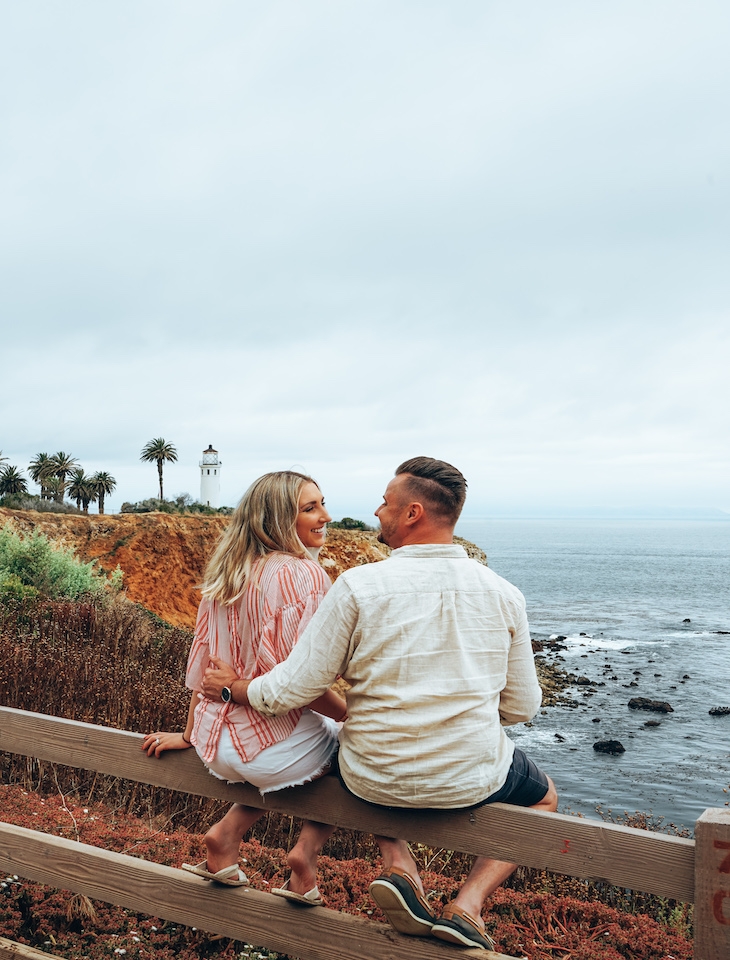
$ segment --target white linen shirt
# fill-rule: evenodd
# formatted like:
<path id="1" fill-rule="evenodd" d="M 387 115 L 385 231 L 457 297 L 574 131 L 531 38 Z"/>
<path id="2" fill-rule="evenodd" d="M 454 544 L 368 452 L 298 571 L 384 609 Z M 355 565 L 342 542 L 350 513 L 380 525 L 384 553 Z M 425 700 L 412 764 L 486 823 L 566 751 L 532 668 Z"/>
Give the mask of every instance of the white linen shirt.
<path id="1" fill-rule="evenodd" d="M 530 720 L 539 708 L 542 697 L 535 670 L 523 594 L 455 544 L 423 544 L 397 548 L 387 560 L 347 570 L 336 580 L 288 659 L 251 683 L 247 691 L 251 705 L 267 716 L 278 715 L 316 699 L 341 675 L 352 686 L 347 694 L 348 716 L 340 735 L 340 770 L 347 787 L 363 800 L 396 807 L 459 808 L 482 801 L 504 785 L 515 748 L 501 726 Z"/>

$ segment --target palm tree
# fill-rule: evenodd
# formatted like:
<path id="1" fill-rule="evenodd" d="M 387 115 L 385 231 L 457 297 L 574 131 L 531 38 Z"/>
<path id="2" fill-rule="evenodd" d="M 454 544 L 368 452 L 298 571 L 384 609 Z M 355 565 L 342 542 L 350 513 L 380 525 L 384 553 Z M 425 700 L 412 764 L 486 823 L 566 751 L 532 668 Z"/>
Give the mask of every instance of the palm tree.
<path id="1" fill-rule="evenodd" d="M 82 468 L 78 467 L 70 473 L 70 483 L 67 491 L 69 498 L 75 500 L 78 509 L 83 509 L 83 513 L 88 513 L 89 504 L 97 500 L 97 492 L 93 477 L 86 474 Z"/>
<path id="2" fill-rule="evenodd" d="M 46 492 L 46 496 L 48 500 L 58 501 L 61 482 L 55 475 L 48 478 L 45 482 Z"/>
<path id="3" fill-rule="evenodd" d="M 162 438 L 157 438 L 148 442 L 144 447 L 141 453 L 140 460 L 148 462 L 156 462 L 158 468 L 160 500 L 164 500 L 163 491 L 163 465 L 165 461 L 173 462 L 177 461 L 177 451 L 173 444 L 167 442 Z"/>
<path id="4" fill-rule="evenodd" d="M 65 495 L 65 485 L 66 477 L 71 470 L 78 465 L 78 461 L 69 454 L 59 451 L 50 458 L 53 468 L 53 472 L 60 482 L 55 498 L 57 502 L 62 503 Z"/>
<path id="5" fill-rule="evenodd" d="M 106 472 L 97 472 L 90 478 L 98 498 L 99 510 L 99 514 L 104 514 L 104 504 L 105 496 L 111 494 L 116 487 L 116 479 Z"/>
<path id="6" fill-rule="evenodd" d="M 81 510 L 81 507 L 85 485 L 89 480 L 82 467 L 78 467 L 69 473 L 69 484 L 66 492 L 69 498 L 76 502 L 77 509 Z"/>
<path id="7" fill-rule="evenodd" d="M 20 471 L 14 466 L 6 466 L 0 473 L 0 495 L 25 493 L 27 490 L 27 482 Z"/>
<path id="8" fill-rule="evenodd" d="M 32 480 L 41 486 L 41 492 L 40 496 L 42 500 L 50 500 L 52 496 L 48 486 L 47 481 L 54 476 L 55 470 L 52 460 L 46 452 L 36 454 L 36 458 L 29 463 L 29 472 Z"/>
<path id="9" fill-rule="evenodd" d="M 82 505 L 84 514 L 88 514 L 90 503 L 96 502 L 98 496 L 91 476 L 86 476 L 82 488 Z"/>

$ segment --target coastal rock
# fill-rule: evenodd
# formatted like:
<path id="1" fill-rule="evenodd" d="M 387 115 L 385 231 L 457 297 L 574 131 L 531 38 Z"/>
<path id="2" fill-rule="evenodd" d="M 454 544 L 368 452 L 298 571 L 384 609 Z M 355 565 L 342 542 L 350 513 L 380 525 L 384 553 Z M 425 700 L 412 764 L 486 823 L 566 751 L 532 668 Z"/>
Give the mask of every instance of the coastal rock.
<path id="1" fill-rule="evenodd" d="M 730 707 L 714 707 L 709 710 L 709 715 L 714 716 L 721 716 L 730 715 Z"/>
<path id="2" fill-rule="evenodd" d="M 667 713 L 674 712 L 673 708 L 668 702 L 664 702 L 641 697 L 630 699 L 628 705 L 629 709 L 640 710 L 646 710 L 661 713 Z"/>
<path id="3" fill-rule="evenodd" d="M 625 748 L 620 741 L 611 739 L 613 740 L 606 740 L 596 741 L 593 745 L 594 751 L 610 755 L 619 755 L 625 753 Z"/>
<path id="4" fill-rule="evenodd" d="M 542 705 L 544 707 L 559 705 L 577 706 L 566 691 L 572 682 L 569 674 L 554 664 L 549 663 L 542 657 L 538 655 L 534 659 L 539 682 L 543 692 Z"/>
<path id="5" fill-rule="evenodd" d="M 486 553 L 479 547 L 467 539 L 454 535 L 453 539 L 454 543 L 463 547 L 469 557 L 476 560 L 486 566 L 488 566 L 488 559 Z M 382 544 L 380 545 L 387 550 L 388 556 L 390 553 L 390 548 Z M 372 535 L 377 543 L 377 533 Z M 328 530 L 328 536 L 331 531 Z"/>
<path id="6" fill-rule="evenodd" d="M 647 720 L 642 726 L 651 728 L 655 727 L 659 727 L 661 725 L 661 721 L 655 720 Z"/>
<path id="7" fill-rule="evenodd" d="M 532 648 L 532 652 L 535 653 L 539 652 L 543 652 L 544 646 L 542 642 L 532 639 L 531 642 Z"/>

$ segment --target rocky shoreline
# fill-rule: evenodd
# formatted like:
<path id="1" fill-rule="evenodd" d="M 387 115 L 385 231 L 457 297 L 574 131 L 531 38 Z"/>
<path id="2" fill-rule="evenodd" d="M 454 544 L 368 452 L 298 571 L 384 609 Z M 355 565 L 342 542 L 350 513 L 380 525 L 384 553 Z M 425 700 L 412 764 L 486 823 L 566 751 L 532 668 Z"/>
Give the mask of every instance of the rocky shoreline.
<path id="1" fill-rule="evenodd" d="M 580 679 L 553 663 L 549 662 L 538 652 L 535 657 L 535 664 L 539 682 L 543 691 L 542 707 L 579 705 L 572 694 L 569 689 Z"/>

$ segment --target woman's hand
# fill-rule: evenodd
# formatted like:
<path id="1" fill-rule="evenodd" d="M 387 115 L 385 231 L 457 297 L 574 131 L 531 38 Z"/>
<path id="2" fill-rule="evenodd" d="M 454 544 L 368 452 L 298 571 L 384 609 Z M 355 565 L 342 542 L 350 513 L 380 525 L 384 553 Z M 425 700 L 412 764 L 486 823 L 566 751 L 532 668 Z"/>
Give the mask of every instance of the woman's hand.
<path id="1" fill-rule="evenodd" d="M 149 756 L 154 756 L 159 758 L 163 752 L 170 750 L 181 750 L 191 748 L 190 742 L 186 741 L 183 733 L 172 733 L 159 731 L 145 735 L 143 740 L 141 749 Z"/>
<path id="2" fill-rule="evenodd" d="M 211 662 L 215 665 L 206 669 L 202 685 L 202 692 L 204 696 L 211 700 L 221 700 L 221 692 L 225 686 L 230 688 L 236 681 L 240 679 L 233 669 L 227 664 L 219 658 L 211 656 Z"/>

